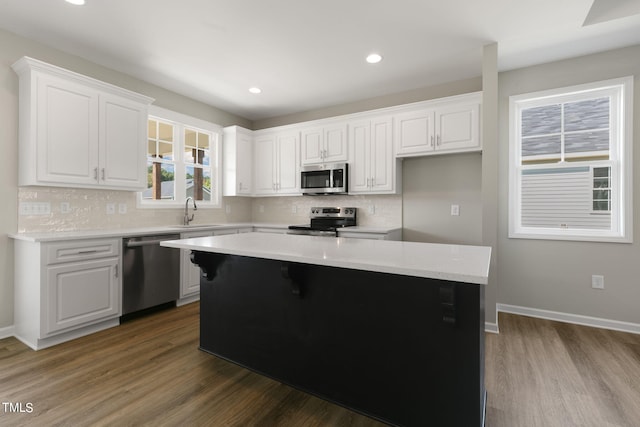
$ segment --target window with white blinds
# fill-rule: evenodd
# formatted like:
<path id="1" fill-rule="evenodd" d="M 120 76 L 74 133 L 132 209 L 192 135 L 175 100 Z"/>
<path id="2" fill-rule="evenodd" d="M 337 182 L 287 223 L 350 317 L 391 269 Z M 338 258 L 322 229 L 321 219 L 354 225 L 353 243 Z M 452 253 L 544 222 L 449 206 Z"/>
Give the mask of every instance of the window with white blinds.
<path id="1" fill-rule="evenodd" d="M 632 215 L 631 190 L 632 160 L 631 156 L 632 132 L 633 78 L 623 78 L 602 82 L 510 97 L 509 186 L 509 237 L 516 238 L 557 239 L 630 242 L 632 238 Z"/>

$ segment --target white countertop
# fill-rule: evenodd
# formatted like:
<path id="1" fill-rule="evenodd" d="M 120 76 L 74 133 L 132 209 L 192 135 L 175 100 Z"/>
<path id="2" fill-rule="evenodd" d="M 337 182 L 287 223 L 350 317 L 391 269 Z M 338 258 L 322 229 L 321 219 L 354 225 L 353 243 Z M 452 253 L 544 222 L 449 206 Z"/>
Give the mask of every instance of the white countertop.
<path id="1" fill-rule="evenodd" d="M 93 238 L 126 237 L 155 234 L 165 234 L 186 233 L 195 231 L 216 230 L 235 228 L 250 227 L 272 229 L 287 229 L 290 224 L 272 223 L 226 223 L 222 224 L 193 224 L 187 227 L 175 225 L 148 227 L 104 229 L 96 230 L 59 231 L 51 232 L 13 233 L 8 235 L 12 239 L 34 242 L 49 242 L 66 240 L 89 239 Z M 357 226 L 355 227 L 349 227 L 348 231 L 364 233 L 379 233 L 383 234 L 398 230 L 398 227 L 376 227 L 372 226 L 364 227 Z"/>
<path id="2" fill-rule="evenodd" d="M 489 271 L 491 248 L 476 246 L 436 244 L 412 242 L 331 238 L 315 236 L 257 233 L 238 234 L 166 241 L 160 245 L 169 247 L 277 260 L 387 273 L 479 284 L 487 284 Z"/>

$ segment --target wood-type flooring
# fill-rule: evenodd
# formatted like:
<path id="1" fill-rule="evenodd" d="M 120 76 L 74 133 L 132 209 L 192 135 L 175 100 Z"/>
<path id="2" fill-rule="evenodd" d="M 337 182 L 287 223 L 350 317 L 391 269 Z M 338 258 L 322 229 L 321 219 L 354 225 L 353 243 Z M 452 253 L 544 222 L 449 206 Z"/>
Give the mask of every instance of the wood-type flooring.
<path id="1" fill-rule="evenodd" d="M 198 350 L 198 304 L 194 303 L 131 321 L 120 326 L 50 348 L 35 352 L 13 338 L 0 340 L 0 426 L 276 426 L 333 427 L 384 426 L 379 422 L 291 388 Z M 488 392 L 487 427 L 640 426 L 640 336 L 500 313 L 500 335 L 486 334 L 486 384 Z"/>

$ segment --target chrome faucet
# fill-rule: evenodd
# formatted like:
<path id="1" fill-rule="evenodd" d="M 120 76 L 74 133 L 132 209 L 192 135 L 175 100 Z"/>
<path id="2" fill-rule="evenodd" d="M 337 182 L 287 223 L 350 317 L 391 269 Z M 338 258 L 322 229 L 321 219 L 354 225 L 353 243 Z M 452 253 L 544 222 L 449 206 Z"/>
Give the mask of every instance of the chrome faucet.
<path id="1" fill-rule="evenodd" d="M 195 200 L 191 197 L 187 197 L 185 204 L 185 209 L 184 216 L 183 225 L 188 226 L 190 222 L 194 220 L 195 213 L 192 213 L 190 217 L 189 215 L 189 201 L 190 199 L 193 203 L 193 211 L 197 210 L 197 206 Z"/>

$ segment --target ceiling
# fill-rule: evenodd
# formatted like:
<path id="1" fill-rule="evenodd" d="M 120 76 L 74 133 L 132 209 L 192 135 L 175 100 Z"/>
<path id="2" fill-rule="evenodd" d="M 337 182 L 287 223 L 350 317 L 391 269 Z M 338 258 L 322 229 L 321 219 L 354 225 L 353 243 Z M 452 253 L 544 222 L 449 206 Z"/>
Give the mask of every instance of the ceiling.
<path id="1" fill-rule="evenodd" d="M 640 43 L 640 0 L 323 0 L 319 1 L 299 0 L 88 0 L 85 6 L 73 6 L 62 0 L 0 0 L 0 27 L 7 30 L 190 97 L 251 120 L 256 120 L 361 100 L 482 75 L 482 46 L 497 41 L 501 71 Z M 365 56 L 375 51 L 383 56 L 382 63 L 366 64 Z M 254 95 L 247 90 L 253 86 L 261 87 L 262 93 Z"/>

